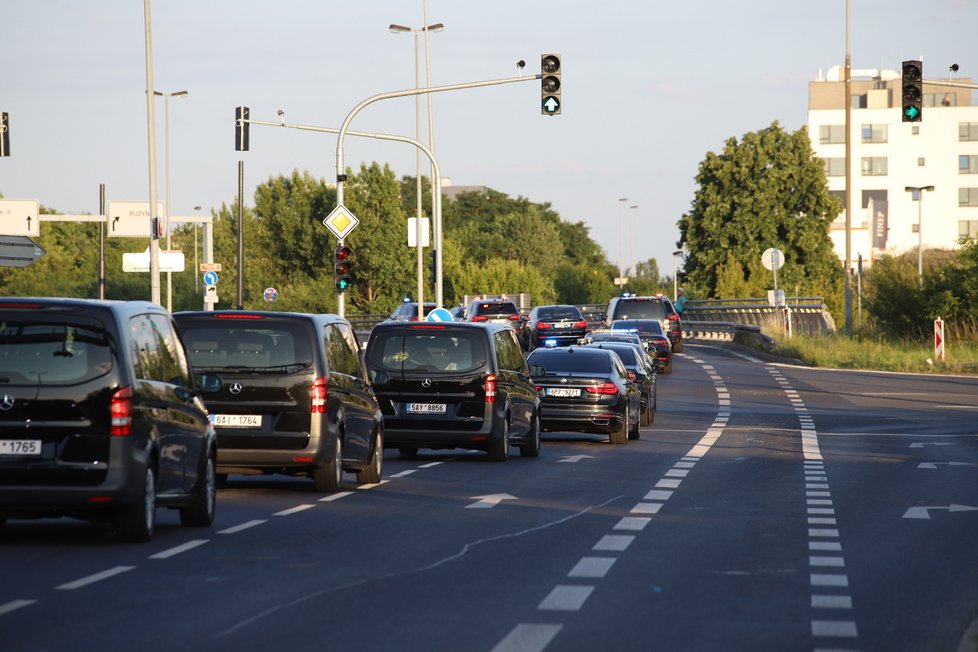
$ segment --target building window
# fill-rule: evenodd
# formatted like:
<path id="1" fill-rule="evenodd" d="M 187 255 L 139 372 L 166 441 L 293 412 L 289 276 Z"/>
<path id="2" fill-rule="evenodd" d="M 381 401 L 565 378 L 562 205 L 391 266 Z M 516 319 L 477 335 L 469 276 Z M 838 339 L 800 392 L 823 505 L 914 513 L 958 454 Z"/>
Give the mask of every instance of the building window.
<path id="1" fill-rule="evenodd" d="M 978 123 L 959 123 L 959 141 L 965 142 L 978 141 Z"/>
<path id="2" fill-rule="evenodd" d="M 824 158 L 823 161 L 825 173 L 827 177 L 838 176 L 845 176 L 845 157 L 835 157 L 833 158 Z"/>
<path id="3" fill-rule="evenodd" d="M 883 176 L 887 175 L 887 157 L 862 157 L 861 162 L 862 176 Z"/>
<path id="4" fill-rule="evenodd" d="M 959 188 L 959 207 L 978 207 L 978 188 Z"/>
<path id="5" fill-rule="evenodd" d="M 923 157 L 918 157 L 917 162 L 918 167 L 924 167 L 925 165 L 925 158 Z"/>
<path id="6" fill-rule="evenodd" d="M 966 238 L 978 238 L 978 220 L 959 220 L 959 237 Z"/>
<path id="7" fill-rule="evenodd" d="M 918 233 L 919 231 L 919 224 L 915 223 L 911 225 L 911 229 L 912 233 Z"/>
<path id="8" fill-rule="evenodd" d="M 940 93 L 925 93 L 923 96 L 923 107 L 933 107 L 942 106 L 944 107 L 957 106 L 957 97 L 955 93 Z"/>
<path id="9" fill-rule="evenodd" d="M 863 109 L 867 108 L 867 97 L 866 93 L 861 95 L 851 95 L 851 109 Z"/>
<path id="10" fill-rule="evenodd" d="M 913 125 L 912 128 L 912 135 L 919 135 L 919 126 L 917 125 Z"/>
<path id="11" fill-rule="evenodd" d="M 870 200 L 872 200 L 877 203 L 886 202 L 888 197 L 888 192 L 885 190 L 862 190 L 861 207 L 864 209 L 868 208 Z"/>
<path id="12" fill-rule="evenodd" d="M 959 174 L 978 174 L 978 155 L 959 155 Z"/>
<path id="13" fill-rule="evenodd" d="M 884 143 L 888 142 L 887 133 L 888 135 L 887 124 L 862 124 L 862 143 Z"/>
<path id="14" fill-rule="evenodd" d="M 845 143 L 845 125 L 820 125 L 819 130 L 819 144 L 841 144 Z"/>

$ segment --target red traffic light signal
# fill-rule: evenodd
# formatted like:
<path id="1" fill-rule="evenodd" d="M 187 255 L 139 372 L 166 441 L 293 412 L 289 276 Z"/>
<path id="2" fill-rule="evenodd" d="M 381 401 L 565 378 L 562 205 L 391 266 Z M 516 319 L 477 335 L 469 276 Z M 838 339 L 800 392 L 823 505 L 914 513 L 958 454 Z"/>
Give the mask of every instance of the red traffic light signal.
<path id="1" fill-rule="evenodd" d="M 344 245 L 340 245 L 335 248 L 333 256 L 334 262 L 334 279 L 336 290 L 341 293 L 346 291 L 353 283 L 351 276 L 353 265 L 353 250 L 349 247 Z"/>

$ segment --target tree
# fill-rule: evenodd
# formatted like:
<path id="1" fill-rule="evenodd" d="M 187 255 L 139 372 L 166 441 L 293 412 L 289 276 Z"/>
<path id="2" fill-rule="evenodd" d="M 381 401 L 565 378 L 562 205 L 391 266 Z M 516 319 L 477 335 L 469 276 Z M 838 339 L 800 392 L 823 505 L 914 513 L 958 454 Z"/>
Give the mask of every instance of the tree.
<path id="1" fill-rule="evenodd" d="M 839 306 L 844 272 L 829 239 L 829 226 L 841 209 L 840 202 L 829 194 L 822 164 L 814 154 L 805 128 L 788 134 L 775 122 L 766 129 L 746 134 L 739 142 L 734 138 L 728 139 L 721 154 L 709 152 L 699 168 L 696 180 L 699 185 L 689 212 L 679 220 L 680 245 L 687 251 L 684 268 L 684 285 L 694 294 L 704 297 L 720 297 L 731 291 L 761 296 L 770 285 L 770 273 L 759 264 L 763 251 L 770 247 L 780 248 L 785 256 L 785 264 L 779 271 L 779 284 L 799 288 L 800 293 L 824 296 L 830 306 Z"/>

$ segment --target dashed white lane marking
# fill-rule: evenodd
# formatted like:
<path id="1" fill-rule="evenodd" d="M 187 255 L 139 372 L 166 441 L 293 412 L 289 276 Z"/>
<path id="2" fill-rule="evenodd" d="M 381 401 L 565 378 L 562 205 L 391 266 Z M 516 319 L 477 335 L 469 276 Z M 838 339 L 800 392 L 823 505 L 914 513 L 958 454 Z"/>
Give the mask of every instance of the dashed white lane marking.
<path id="1" fill-rule="evenodd" d="M 54 588 L 61 590 L 73 590 L 101 581 L 132 570 L 136 568 L 135 566 L 116 566 L 116 567 L 70 582 L 60 585 Z"/>
<path id="2" fill-rule="evenodd" d="M 422 465 L 421 465 L 417 468 L 430 468 L 445 463 L 441 461 L 436 461 L 438 462 L 432 462 Z"/>
<path id="3" fill-rule="evenodd" d="M 816 594 L 811 596 L 811 606 L 814 608 L 841 609 L 852 609 L 852 601 L 850 596 L 840 595 L 820 595 Z"/>
<path id="4" fill-rule="evenodd" d="M 210 542 L 208 540 L 200 539 L 196 539 L 175 547 L 160 552 L 149 556 L 150 559 L 167 559 Z"/>
<path id="5" fill-rule="evenodd" d="M 256 519 L 228 528 L 218 531 L 217 534 L 233 534 L 267 522 L 265 519 Z"/>
<path id="6" fill-rule="evenodd" d="M 288 509 L 277 512 L 272 514 L 272 516 L 287 516 L 310 509 L 314 508 L 316 504 L 303 504 Z"/>
<path id="7" fill-rule="evenodd" d="M 394 474 L 389 477 L 393 478 L 397 478 L 404 477 L 411 474 L 415 473 L 418 469 L 408 469 L 401 472 Z"/>
<path id="8" fill-rule="evenodd" d="M 608 573 L 617 559 L 613 557 L 583 557 L 566 576 L 574 578 L 593 578 L 597 579 L 602 578 Z"/>
<path id="9" fill-rule="evenodd" d="M 614 526 L 613 530 L 626 531 L 642 531 L 652 519 L 648 517 L 624 517 Z"/>
<path id="10" fill-rule="evenodd" d="M 596 551 L 623 551 L 627 549 L 630 544 L 634 541 L 635 536 L 631 535 L 605 535 L 591 548 Z"/>
<path id="11" fill-rule="evenodd" d="M 347 496 L 354 495 L 354 492 L 350 491 L 344 491 L 327 495 L 319 499 L 319 502 L 331 502 L 343 498 Z"/>
<path id="12" fill-rule="evenodd" d="M 545 649 L 562 628 L 560 624 L 534 624 L 524 623 L 518 625 L 501 641 L 493 648 L 490 652 L 539 652 Z"/>
<path id="13" fill-rule="evenodd" d="M 812 633 L 814 636 L 829 637 L 856 637 L 857 633 L 854 621 L 832 621 L 812 620 Z"/>
<path id="14" fill-rule="evenodd" d="M 36 603 L 36 600 L 26 599 L 19 599 L 0 605 L 0 615 L 3 615 Z"/>
<path id="15" fill-rule="evenodd" d="M 635 505 L 630 511 L 630 513 L 639 514 L 657 514 L 663 505 L 662 503 L 646 503 L 642 502 Z"/>
<path id="16" fill-rule="evenodd" d="M 557 585 L 539 605 L 537 610 L 554 611 L 579 611 L 587 599 L 594 590 L 594 586 Z"/>

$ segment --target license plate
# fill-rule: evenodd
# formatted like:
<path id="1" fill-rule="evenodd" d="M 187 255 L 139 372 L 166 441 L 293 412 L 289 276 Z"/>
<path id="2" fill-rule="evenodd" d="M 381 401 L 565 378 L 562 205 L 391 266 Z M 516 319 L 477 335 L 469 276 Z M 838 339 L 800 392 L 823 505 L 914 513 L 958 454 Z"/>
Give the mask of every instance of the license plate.
<path id="1" fill-rule="evenodd" d="M 262 424 L 262 415 L 235 415 L 213 414 L 210 417 L 211 422 L 214 426 L 232 428 L 260 428 Z"/>
<path id="2" fill-rule="evenodd" d="M 0 440 L 0 455 L 11 456 L 41 456 L 41 440 Z"/>
<path id="3" fill-rule="evenodd" d="M 564 329 L 569 328 L 573 325 L 569 323 L 558 323 L 554 324 L 554 327 L 558 329 Z"/>
<path id="4" fill-rule="evenodd" d="M 562 397 L 576 397 L 580 396 L 580 390 L 577 388 L 547 388 L 546 393 L 547 396 Z"/>
<path id="5" fill-rule="evenodd" d="M 408 413 L 437 414 L 445 414 L 447 409 L 446 404 L 414 403 L 407 403 L 406 408 Z"/>

